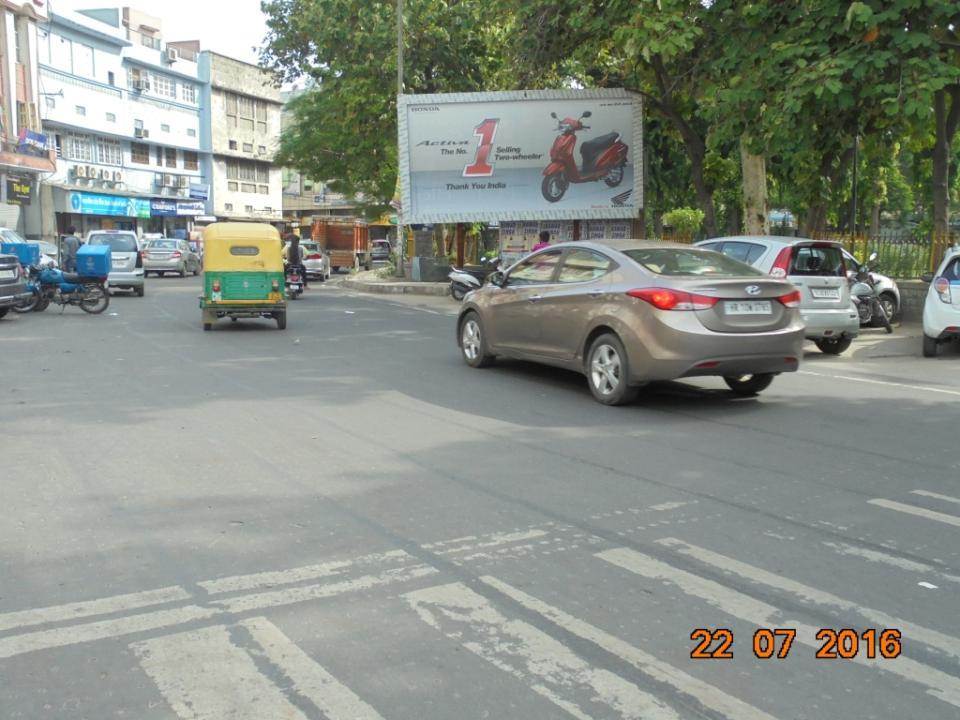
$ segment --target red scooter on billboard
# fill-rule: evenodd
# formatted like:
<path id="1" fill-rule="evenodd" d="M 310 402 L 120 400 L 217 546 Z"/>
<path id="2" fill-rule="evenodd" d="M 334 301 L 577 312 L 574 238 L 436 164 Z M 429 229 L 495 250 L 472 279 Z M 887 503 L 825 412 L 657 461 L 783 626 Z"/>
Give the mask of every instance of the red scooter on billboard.
<path id="1" fill-rule="evenodd" d="M 576 133 L 590 128 L 582 123 L 583 119 L 591 117 L 592 113 L 586 110 L 578 120 L 568 117 L 558 122 L 557 130 L 561 133 L 555 140 L 550 151 L 551 162 L 543 172 L 542 193 L 547 202 L 557 202 L 563 197 L 571 183 L 584 183 L 602 180 L 610 187 L 617 187 L 623 180 L 628 148 L 621 140 L 619 132 L 612 132 L 583 143 L 580 150 L 583 161 L 582 166 L 578 168 L 574 155 L 576 143 Z M 551 117 L 556 120 L 556 113 L 551 113 Z"/>

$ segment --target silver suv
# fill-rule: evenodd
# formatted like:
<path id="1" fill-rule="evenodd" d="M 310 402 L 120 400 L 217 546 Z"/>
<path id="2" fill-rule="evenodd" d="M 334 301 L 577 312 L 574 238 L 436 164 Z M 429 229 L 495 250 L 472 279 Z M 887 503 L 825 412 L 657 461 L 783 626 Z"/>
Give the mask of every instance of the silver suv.
<path id="1" fill-rule="evenodd" d="M 144 276 L 143 259 L 139 248 L 137 234 L 131 231 L 111 230 L 96 230 L 88 233 L 86 237 L 86 243 L 92 245 L 108 245 L 111 249 L 111 267 L 107 283 L 109 289 L 127 289 L 132 290 L 140 297 L 144 297 Z"/>
<path id="2" fill-rule="evenodd" d="M 840 243 L 799 238 L 772 236 L 737 236 L 709 239 L 695 244 L 701 247 L 710 249 L 746 263 L 778 279 L 785 279 L 797 287 L 801 294 L 800 315 L 806 326 L 806 337 L 814 342 L 822 352 L 837 355 L 845 351 L 859 332 L 859 316 L 851 300 L 843 248 Z"/>

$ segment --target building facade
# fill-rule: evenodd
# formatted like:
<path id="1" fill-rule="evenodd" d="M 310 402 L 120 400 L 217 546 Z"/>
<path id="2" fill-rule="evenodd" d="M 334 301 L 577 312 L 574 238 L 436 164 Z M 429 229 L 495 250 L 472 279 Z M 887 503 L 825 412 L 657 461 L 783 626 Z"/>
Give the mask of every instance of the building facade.
<path id="1" fill-rule="evenodd" d="M 124 7 L 50 13 L 49 25 L 38 33 L 39 76 L 44 95 L 41 110 L 44 131 L 58 159 L 56 171 L 46 180 L 44 189 L 52 214 L 55 235 L 63 234 L 71 224 L 79 233 L 108 227 L 186 237 L 198 216 L 206 215 L 210 186 L 201 169 L 205 166 L 201 144 L 202 89 L 195 43 L 165 43 L 160 20 Z"/>
<path id="2" fill-rule="evenodd" d="M 203 175 L 210 179 L 209 214 L 220 220 L 235 220 L 267 222 L 282 225 L 282 170 L 273 162 L 278 146 L 281 129 L 281 95 L 270 74 L 259 67 L 208 51 L 200 52 L 199 65 L 203 91 L 201 102 L 204 108 L 201 137 L 204 159 Z"/>
<path id="3" fill-rule="evenodd" d="M 39 110 L 42 94 L 37 65 L 39 25 L 47 20 L 46 2 L 19 3 L 2 0 L 0 4 L 0 225 L 35 239 L 41 237 L 38 183 L 43 176 L 56 170 L 56 160 L 42 131 Z"/>

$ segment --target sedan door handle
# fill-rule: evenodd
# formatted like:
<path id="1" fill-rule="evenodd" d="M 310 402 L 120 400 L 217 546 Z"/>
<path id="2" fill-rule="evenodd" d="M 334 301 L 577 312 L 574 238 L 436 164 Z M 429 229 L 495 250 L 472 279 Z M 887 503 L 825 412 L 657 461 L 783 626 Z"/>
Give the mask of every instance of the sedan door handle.
<path id="1" fill-rule="evenodd" d="M 543 295 L 533 295 L 535 296 L 531 296 L 527 299 L 532 303 L 537 302 L 543 299 Z"/>

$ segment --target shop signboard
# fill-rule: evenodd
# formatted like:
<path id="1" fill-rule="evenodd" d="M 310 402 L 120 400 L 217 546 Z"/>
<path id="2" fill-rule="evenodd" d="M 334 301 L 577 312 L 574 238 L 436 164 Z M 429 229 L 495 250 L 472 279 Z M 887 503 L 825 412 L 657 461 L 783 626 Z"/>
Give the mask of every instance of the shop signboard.
<path id="1" fill-rule="evenodd" d="M 204 214 L 205 210 L 205 204 L 200 201 L 178 201 L 176 204 L 176 215 L 181 216 L 200 216 Z"/>
<path id="2" fill-rule="evenodd" d="M 20 176 L 12 175 L 7 175 L 6 186 L 6 203 L 16 205 L 29 205 L 31 202 L 31 183 L 29 179 Z"/>
<path id="3" fill-rule="evenodd" d="M 400 176 L 405 224 L 510 220 L 628 219 L 637 217 L 642 206 L 642 104 L 638 95 L 616 89 L 598 89 L 400 96 L 398 105 Z"/>
<path id="4" fill-rule="evenodd" d="M 191 183 L 189 186 L 189 197 L 194 200 L 200 200 L 205 201 L 209 199 L 210 188 L 209 184 L 195 183 Z"/>
<path id="5" fill-rule="evenodd" d="M 70 192 L 70 211 L 78 214 L 127 217 L 146 219 L 151 218 L 151 203 L 149 199 L 84 192 Z"/>
<path id="6" fill-rule="evenodd" d="M 154 217 L 177 217 L 177 202 L 173 200 L 159 199 L 152 199 L 150 202 L 151 215 Z"/>

